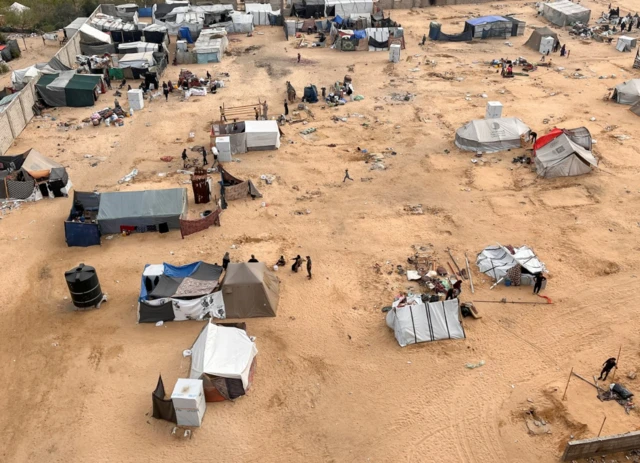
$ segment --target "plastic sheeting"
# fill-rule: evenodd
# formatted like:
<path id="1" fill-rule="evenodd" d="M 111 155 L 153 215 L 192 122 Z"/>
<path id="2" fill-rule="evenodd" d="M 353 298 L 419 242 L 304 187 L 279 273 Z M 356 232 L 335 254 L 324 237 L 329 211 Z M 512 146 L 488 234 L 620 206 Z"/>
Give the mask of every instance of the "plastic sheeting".
<path id="1" fill-rule="evenodd" d="M 517 265 L 524 267 L 529 273 L 534 274 L 546 271 L 544 264 L 538 259 L 533 250 L 526 246 L 522 246 L 518 248 L 514 248 L 515 254 L 513 254 L 504 246 L 498 245 L 486 247 L 477 257 L 476 263 L 480 271 L 496 281 L 500 280 L 506 276 L 509 269 Z"/>
<path id="2" fill-rule="evenodd" d="M 529 133 L 531 129 L 518 118 L 497 118 L 495 119 L 489 119 L 473 120 L 457 130 L 455 138 L 455 143 L 460 149 L 469 151 L 489 153 L 507 150 L 521 147 L 521 136 Z"/>
<path id="3" fill-rule="evenodd" d="M 632 79 L 616 86 L 614 92 L 614 98 L 617 103 L 623 104 L 632 105 L 640 101 L 640 79 Z"/>
<path id="4" fill-rule="evenodd" d="M 449 339 L 464 339 L 466 336 L 460 320 L 458 299 L 428 303 L 424 303 L 419 296 L 408 299 L 405 305 L 400 305 L 403 300 L 398 300 L 393 303 L 392 308 L 387 314 L 386 319 L 387 326 L 393 330 L 396 339 L 401 347 L 416 343 L 427 342 Z"/>
<path id="5" fill-rule="evenodd" d="M 542 13 L 543 17 L 550 21 L 552 23 L 559 26 L 566 26 L 578 22 L 586 25 L 589 21 L 591 12 L 592 11 L 579 4 L 568 0 L 563 0 L 552 3 L 547 3 L 543 4 Z"/>
<path id="6" fill-rule="evenodd" d="M 373 0 L 325 0 L 325 17 L 334 16 L 338 16 L 347 17 L 352 14 L 360 13 L 362 14 L 369 13 L 369 14 L 373 12 Z"/>
<path id="7" fill-rule="evenodd" d="M 245 121 L 245 128 L 247 148 L 249 151 L 254 150 L 265 150 L 276 149 L 280 147 L 280 132 L 276 121 L 270 120 L 266 121 Z"/>
<path id="8" fill-rule="evenodd" d="M 191 359 L 190 378 L 195 379 L 201 378 L 203 374 L 233 379 L 241 379 L 246 391 L 249 387 L 249 374 L 253 360 L 258 352 L 254 342 L 249 338 L 245 331 L 238 328 L 219 326 L 208 322 L 201 332 L 191 348 Z"/>

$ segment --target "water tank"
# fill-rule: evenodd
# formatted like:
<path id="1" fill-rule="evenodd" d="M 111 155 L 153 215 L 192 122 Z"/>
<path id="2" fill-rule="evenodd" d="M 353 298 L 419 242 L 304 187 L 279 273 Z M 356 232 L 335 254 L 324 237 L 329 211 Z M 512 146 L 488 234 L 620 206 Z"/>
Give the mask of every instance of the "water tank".
<path id="1" fill-rule="evenodd" d="M 79 308 L 84 308 L 96 306 L 102 301 L 103 295 L 97 275 L 94 268 L 81 263 L 76 267 L 64 273 L 65 277 L 71 296 L 73 304 Z"/>

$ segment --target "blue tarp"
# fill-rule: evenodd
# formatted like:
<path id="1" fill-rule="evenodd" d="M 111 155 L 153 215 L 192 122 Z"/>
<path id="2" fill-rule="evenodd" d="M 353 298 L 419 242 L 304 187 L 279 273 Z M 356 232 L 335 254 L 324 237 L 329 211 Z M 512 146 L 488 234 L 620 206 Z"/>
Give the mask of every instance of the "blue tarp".
<path id="1" fill-rule="evenodd" d="M 342 19 L 339 15 L 335 17 L 333 21 L 338 24 L 342 24 L 343 22 L 343 17 Z"/>
<path id="2" fill-rule="evenodd" d="M 166 276 L 174 278 L 184 278 L 188 277 L 194 273 L 199 267 L 203 261 L 199 261 L 181 266 L 175 266 L 167 263 L 163 263 L 164 268 L 163 273 Z M 144 277 L 144 270 L 141 279 L 141 287 L 139 301 L 146 300 L 148 295 L 146 287 L 144 282 L 145 276 Z M 145 265 L 145 270 L 149 265 L 150 264 Z"/>
<path id="3" fill-rule="evenodd" d="M 186 40 L 188 44 L 193 44 L 194 42 L 189 28 L 185 26 L 179 28 L 179 38 Z"/>
<path id="4" fill-rule="evenodd" d="M 66 221 L 64 224 L 65 230 L 65 239 L 68 247 L 73 247 L 71 246 L 86 247 L 96 245 L 100 245 L 100 233 L 98 224 Z"/>
<path id="5" fill-rule="evenodd" d="M 509 20 L 503 17 L 499 16 L 482 16 L 484 17 L 475 18 L 467 20 L 466 23 L 470 24 L 470 25 L 474 26 L 487 23 L 500 22 L 509 21 Z"/>
<path id="6" fill-rule="evenodd" d="M 141 6 L 138 10 L 138 16 L 141 17 L 152 17 L 152 9 L 151 7 L 147 8 L 143 8 Z"/>
<path id="7" fill-rule="evenodd" d="M 353 37 L 357 39 L 363 39 L 367 37 L 366 32 L 365 30 L 358 30 L 354 31 Z"/>

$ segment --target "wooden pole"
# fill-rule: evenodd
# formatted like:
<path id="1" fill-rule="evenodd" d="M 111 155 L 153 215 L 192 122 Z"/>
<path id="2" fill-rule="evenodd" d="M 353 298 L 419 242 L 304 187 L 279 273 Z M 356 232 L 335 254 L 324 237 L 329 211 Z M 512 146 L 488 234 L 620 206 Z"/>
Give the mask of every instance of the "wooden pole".
<path id="1" fill-rule="evenodd" d="M 471 272 L 470 269 L 469 261 L 465 252 L 465 258 L 467 271 L 470 283 L 470 286 L 472 294 L 474 294 L 474 289 Z"/>
<path id="2" fill-rule="evenodd" d="M 602 424 L 597 437 L 600 437 L 602 430 L 606 421 L 606 415 L 603 420 Z"/>
<path id="3" fill-rule="evenodd" d="M 569 377 L 567 381 L 565 389 L 563 395 L 562 399 L 563 401 L 566 399 L 566 395 L 570 381 L 571 378 L 573 373 L 573 368 L 572 366 L 571 371 Z"/>
<path id="4" fill-rule="evenodd" d="M 623 346 L 620 346 L 618 355 L 616 359 L 616 364 L 615 369 L 612 376 L 612 383 L 615 378 L 615 375 L 617 371 L 618 367 L 618 362 L 620 357 L 621 351 L 621 347 Z"/>

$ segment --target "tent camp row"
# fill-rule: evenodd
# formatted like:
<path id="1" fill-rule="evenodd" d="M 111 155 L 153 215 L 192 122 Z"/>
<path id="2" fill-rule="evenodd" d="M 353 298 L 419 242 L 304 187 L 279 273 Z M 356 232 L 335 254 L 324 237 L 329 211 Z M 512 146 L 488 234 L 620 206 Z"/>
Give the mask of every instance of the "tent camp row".
<path id="1" fill-rule="evenodd" d="M 33 201 L 48 197 L 52 198 L 59 197 L 67 197 L 72 187 L 67 171 L 63 166 L 33 149 L 24 153 L 16 155 L 0 156 L 0 199 L 19 199 Z"/>
<path id="2" fill-rule="evenodd" d="M 273 272 L 268 269 L 264 263 L 229 263 L 225 271 L 221 266 L 200 262 L 196 262 L 188 265 L 174 266 L 169 264 L 147 265 L 143 272 L 138 308 L 138 323 L 147 323 L 192 320 L 201 320 L 205 318 L 228 319 L 263 317 L 276 317 L 279 295 L 279 281 Z"/>
<path id="3" fill-rule="evenodd" d="M 170 230 L 180 229 L 180 219 L 186 217 L 187 211 L 187 190 L 183 188 L 125 192 L 90 193 L 86 192 L 75 192 L 73 204 L 69 215 L 64 224 L 66 242 L 68 246 L 86 246 L 99 245 L 101 235 L 123 233 L 166 232 Z"/>

